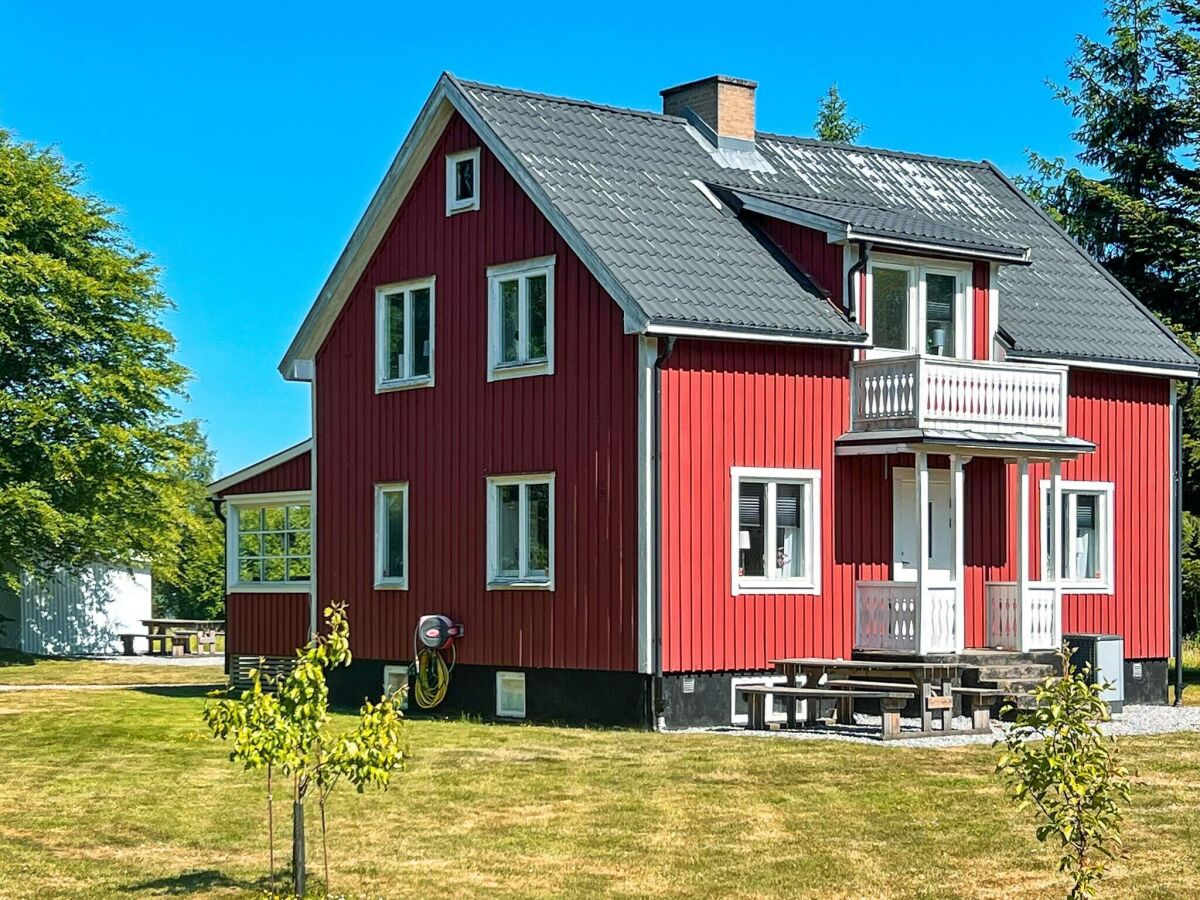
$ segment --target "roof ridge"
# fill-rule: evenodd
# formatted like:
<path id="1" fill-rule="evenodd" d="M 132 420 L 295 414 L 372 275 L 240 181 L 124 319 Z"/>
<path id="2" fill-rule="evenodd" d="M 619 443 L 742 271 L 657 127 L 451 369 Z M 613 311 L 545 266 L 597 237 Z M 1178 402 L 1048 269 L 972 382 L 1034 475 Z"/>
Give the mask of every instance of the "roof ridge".
<path id="1" fill-rule="evenodd" d="M 456 79 L 463 87 L 503 93 L 512 96 L 523 97 L 588 108 L 611 113 L 627 115 L 676 124 L 687 124 L 686 120 L 681 117 L 627 107 L 623 107 L 563 96 L 462 79 Z"/>
<path id="2" fill-rule="evenodd" d="M 987 161 L 970 160 L 884 148 L 819 140 L 820 139 L 758 131 L 756 135 L 762 138 L 850 152 L 865 153 L 915 160 L 940 163 L 985 170 L 989 168 Z"/>
<path id="3" fill-rule="evenodd" d="M 601 103 L 592 101 L 460 78 L 453 76 L 460 86 L 575 106 L 676 124 L 688 124 L 686 118 L 646 110 Z M 827 141 L 795 135 L 787 135 L 774 132 L 757 131 L 756 135 L 763 138 L 853 152 L 868 153 L 913 160 L 920 160 L 987 170 L 987 161 L 966 160 L 935 155 Z"/>

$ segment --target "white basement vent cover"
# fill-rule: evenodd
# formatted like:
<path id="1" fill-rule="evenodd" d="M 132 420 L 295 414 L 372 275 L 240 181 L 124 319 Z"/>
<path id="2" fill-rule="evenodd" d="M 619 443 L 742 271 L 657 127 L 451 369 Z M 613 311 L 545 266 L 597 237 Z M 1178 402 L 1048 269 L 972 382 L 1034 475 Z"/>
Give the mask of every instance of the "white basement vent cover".
<path id="1" fill-rule="evenodd" d="M 522 718 L 526 717 L 526 689 L 525 672 L 506 672 L 497 672 L 496 681 L 497 716 L 503 717 Z"/>

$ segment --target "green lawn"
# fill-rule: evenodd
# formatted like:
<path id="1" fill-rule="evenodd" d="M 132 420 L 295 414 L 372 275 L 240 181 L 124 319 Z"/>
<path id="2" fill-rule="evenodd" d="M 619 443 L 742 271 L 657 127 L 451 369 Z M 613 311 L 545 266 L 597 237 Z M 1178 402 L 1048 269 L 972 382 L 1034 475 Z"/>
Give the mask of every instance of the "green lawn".
<path id="1" fill-rule="evenodd" d="M 0 649 L 0 685 L 85 684 L 127 685 L 132 684 L 208 684 L 224 679 L 223 660 L 214 658 L 213 665 L 197 666 L 176 666 L 156 664 L 125 664 L 86 659 L 58 659 L 39 657 Z"/>
<path id="2" fill-rule="evenodd" d="M 418 722 L 409 727 L 416 760 L 388 794 L 342 794 L 332 806 L 333 889 L 351 896 L 548 896 L 552 895 L 826 897 L 1061 897 L 1050 854 L 1034 840 L 1028 819 L 1010 809 L 992 775 L 995 752 L 986 747 L 932 750 L 712 735 L 681 735 L 452 722 Z M 150 691 L 0 693 L 0 782 L 6 789 L 0 824 L 0 897 L 85 897 L 177 895 L 252 896 L 263 887 L 266 868 L 264 804 L 259 778 L 235 768 L 202 729 L 200 690 L 183 687 Z M 1170 897 L 1189 895 L 1200 880 L 1200 737 L 1184 734 L 1124 741 L 1139 776 L 1127 832 L 1130 857 L 1117 868 L 1105 896 Z M 286 829 L 280 827 L 280 855 L 285 856 Z M 287 808 L 280 802 L 276 819 L 286 821 Z"/>

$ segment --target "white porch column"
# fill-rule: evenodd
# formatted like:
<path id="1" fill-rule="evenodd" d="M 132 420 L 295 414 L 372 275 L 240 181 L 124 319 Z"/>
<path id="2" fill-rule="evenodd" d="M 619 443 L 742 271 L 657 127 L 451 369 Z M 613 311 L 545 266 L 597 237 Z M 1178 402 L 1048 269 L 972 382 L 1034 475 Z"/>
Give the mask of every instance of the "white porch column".
<path id="1" fill-rule="evenodd" d="M 928 568 L 930 545 L 929 496 L 929 479 L 927 454 L 918 450 L 915 454 L 915 486 L 918 536 L 917 548 L 915 623 L 918 654 L 925 655 L 930 651 L 931 637 L 930 628 L 926 627 Z"/>
<path id="2" fill-rule="evenodd" d="M 964 487 L 965 483 L 963 466 L 969 459 L 953 453 L 950 457 L 951 469 L 951 491 L 955 602 L 955 645 L 957 653 L 965 650 L 965 595 L 964 572 Z"/>
<path id="3" fill-rule="evenodd" d="M 1017 506 L 1017 577 L 1016 582 L 1018 615 L 1020 623 L 1018 642 L 1020 652 L 1029 651 L 1029 640 L 1026 611 L 1028 602 L 1029 574 L 1029 476 L 1027 457 L 1019 457 L 1018 461 Z"/>
<path id="4" fill-rule="evenodd" d="M 1062 642 L 1062 606 L 1061 602 L 1062 540 L 1062 509 L 1061 460 L 1056 458 L 1051 461 L 1051 479 L 1049 505 L 1050 526 L 1048 563 L 1049 569 L 1048 578 L 1053 589 L 1053 606 L 1052 637 L 1055 648 L 1060 647 Z"/>

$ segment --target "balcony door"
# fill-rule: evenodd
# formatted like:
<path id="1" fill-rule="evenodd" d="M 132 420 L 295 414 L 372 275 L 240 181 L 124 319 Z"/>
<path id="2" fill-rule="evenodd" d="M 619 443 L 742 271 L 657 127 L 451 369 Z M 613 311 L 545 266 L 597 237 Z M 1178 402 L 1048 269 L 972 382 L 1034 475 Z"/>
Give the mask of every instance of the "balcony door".
<path id="1" fill-rule="evenodd" d="M 915 469 L 895 468 L 893 472 L 893 581 L 915 581 L 917 576 L 918 548 L 918 522 L 915 492 Z M 949 470 L 929 469 L 929 527 L 930 531 L 928 572 L 930 585 L 951 584 L 953 564 L 953 519 L 951 501 Z"/>
<path id="2" fill-rule="evenodd" d="M 868 283 L 871 339 L 874 346 L 870 356 L 917 353 L 935 356 L 970 358 L 971 312 L 969 302 L 970 268 L 948 264 L 903 262 L 898 258 L 879 255 L 870 263 Z"/>

